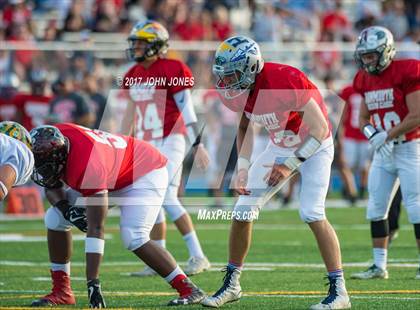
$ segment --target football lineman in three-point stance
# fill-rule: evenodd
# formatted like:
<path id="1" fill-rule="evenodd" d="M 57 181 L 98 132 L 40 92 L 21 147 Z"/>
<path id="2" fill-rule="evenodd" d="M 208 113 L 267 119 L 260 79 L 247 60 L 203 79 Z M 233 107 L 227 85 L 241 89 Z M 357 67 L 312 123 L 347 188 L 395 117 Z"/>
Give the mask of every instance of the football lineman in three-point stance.
<path id="1" fill-rule="evenodd" d="M 25 184 L 30 178 L 34 164 L 34 159 L 31 150 L 31 139 L 27 130 L 21 125 L 15 122 L 5 121 L 0 123 L 0 202 L 5 198 L 12 187 Z"/>
<path id="2" fill-rule="evenodd" d="M 373 252 L 374 264 L 365 271 L 351 275 L 355 279 L 388 278 L 387 265 L 387 252 L 389 233 L 388 221 L 389 203 L 400 183 L 402 196 L 409 220 L 413 224 L 418 247 L 420 251 L 420 105 L 420 61 L 411 59 L 399 60 L 393 60 L 395 53 L 394 41 L 391 32 L 383 27 L 373 26 L 362 31 L 359 37 L 355 53 L 355 58 L 360 68 L 354 79 L 354 89 L 365 97 L 360 112 L 360 127 L 363 132 L 375 150 L 373 161 L 369 173 L 368 186 L 369 198 L 367 210 L 367 218 L 371 223 L 371 234 L 373 241 Z M 420 279 L 420 268 L 415 278 Z"/>
<path id="3" fill-rule="evenodd" d="M 226 303 L 240 299 L 242 294 L 239 280 L 244 261 L 251 243 L 252 221 L 249 212 L 258 212 L 263 206 L 297 170 L 301 173 L 302 186 L 300 196 L 300 215 L 303 221 L 308 223 L 316 238 L 320 252 L 327 269 L 330 288 L 327 297 L 317 304 L 313 305 L 310 309 L 347 309 L 351 307 L 344 280 L 339 243 L 336 235 L 325 214 L 325 200 L 329 185 L 331 164 L 334 151 L 330 127 L 324 102 L 316 86 L 299 70 L 287 65 L 272 63 L 264 63 L 259 47 L 252 39 L 242 36 L 235 36 L 224 41 L 217 49 L 213 71 L 218 79 L 216 87 L 224 94 L 226 106 L 241 114 L 238 136 L 238 171 L 236 179 L 236 187 L 240 196 L 235 206 L 235 210 L 239 215 L 232 221 L 229 246 L 229 260 L 223 285 L 213 296 L 204 299 L 202 304 L 211 307 L 219 307 Z M 270 134 L 271 142 L 250 167 L 249 160 L 251 154 L 253 136 L 250 121 L 258 123 L 266 128 Z"/>
<path id="4" fill-rule="evenodd" d="M 149 235 L 161 207 L 167 187 L 168 175 L 166 167 L 167 159 L 155 148 L 146 142 L 130 137 L 110 134 L 106 132 L 95 130 L 72 124 L 59 124 L 55 126 L 42 126 L 34 128 L 31 132 L 33 153 L 35 160 L 33 179 L 37 184 L 46 188 L 46 195 L 53 207 L 47 210 L 45 215 L 53 285 L 51 293 L 33 302 L 31 306 L 52 306 L 74 304 L 75 300 L 70 284 L 71 232 L 71 223 L 87 233 L 85 242 L 86 262 L 86 271 L 89 306 L 93 308 L 105 307 L 99 279 L 99 269 L 104 251 L 104 225 L 109 203 L 120 205 L 121 214 L 120 223 L 121 237 L 125 247 L 154 269 L 161 276 L 179 293 L 179 297 L 168 305 L 181 305 L 199 303 L 204 297 L 204 293 L 191 282 L 177 265 L 170 253 L 149 239 Z M 63 188 L 64 184 L 85 196 L 86 215 L 69 203 Z"/>
<path id="5" fill-rule="evenodd" d="M 153 21 L 147 21 L 136 24 L 128 37 L 129 47 L 127 51 L 128 57 L 137 63 L 127 72 L 123 80 L 123 88 L 127 89 L 129 104 L 124 122 L 127 126 L 131 126 L 130 133 L 140 139 L 150 142 L 162 152 L 168 159 L 169 184 L 163 205 L 150 237 L 165 248 L 166 231 L 165 210 L 181 233 L 189 250 L 190 258 L 184 272 L 190 275 L 199 273 L 209 268 L 210 264 L 203 252 L 189 215 L 178 199 L 178 189 L 180 184 L 182 168 L 186 145 L 184 135 L 188 136 L 189 141 L 195 149 L 196 161 L 199 167 L 206 169 L 209 161 L 208 154 L 200 140 L 200 131 L 197 125 L 197 120 L 192 101 L 190 88 L 194 85 L 191 70 L 179 60 L 167 59 L 161 57 L 167 52 L 169 35 L 167 31 L 160 23 Z M 132 273 L 133 276 L 147 276 L 157 274 L 150 267 L 146 267 L 144 270 Z"/>

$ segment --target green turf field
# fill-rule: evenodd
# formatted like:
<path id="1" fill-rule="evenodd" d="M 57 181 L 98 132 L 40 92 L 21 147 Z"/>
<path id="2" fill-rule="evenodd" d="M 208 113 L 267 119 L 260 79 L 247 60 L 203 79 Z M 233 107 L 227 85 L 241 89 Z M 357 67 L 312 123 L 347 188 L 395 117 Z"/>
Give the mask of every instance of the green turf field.
<path id="1" fill-rule="evenodd" d="M 253 243 L 247 261 L 249 270 L 242 273 L 242 288 L 245 295 L 239 303 L 229 304 L 225 308 L 231 309 L 307 309 L 311 304 L 319 301 L 326 292 L 324 271 L 313 236 L 306 225 L 300 222 L 297 210 L 282 210 L 262 212 L 254 228 Z M 352 296 L 353 309 L 420 309 L 420 281 L 414 279 L 418 261 L 418 254 L 415 247 L 414 234 L 404 215 L 401 221 L 402 227 L 398 239 L 392 244 L 389 256 L 390 264 L 389 269 L 390 279 L 362 281 L 348 279 L 350 273 L 364 269 L 368 266 L 371 255 L 368 225 L 364 219 L 364 209 L 360 208 L 328 209 L 329 219 L 336 228 L 341 242 L 348 288 Z M 34 298 L 47 293 L 50 289 L 47 244 L 40 238 L 45 236 L 42 220 L 0 222 L 0 308 L 14 308 L 28 306 Z M 164 307 L 167 301 L 176 296 L 173 291 L 161 278 L 130 278 L 127 273 L 140 269 L 142 265 L 133 254 L 124 249 L 120 241 L 118 226 L 118 218 L 113 217 L 107 220 L 105 255 L 101 271 L 101 279 L 104 293 L 108 307 L 153 309 Z M 214 267 L 208 272 L 193 277 L 194 282 L 210 294 L 219 288 L 223 274 L 218 271 L 226 261 L 229 221 L 197 221 L 196 215 L 192 215 L 204 249 Z M 74 252 L 72 269 L 73 287 L 77 297 L 77 307 L 86 307 L 87 303 L 84 275 L 84 245 L 81 234 L 75 231 Z M 168 248 L 179 262 L 185 262 L 188 258 L 187 250 L 179 234 L 171 224 L 169 228 Z M 24 242 L 10 241 L 23 235 Z M 202 306 L 188 307 L 196 309 Z"/>

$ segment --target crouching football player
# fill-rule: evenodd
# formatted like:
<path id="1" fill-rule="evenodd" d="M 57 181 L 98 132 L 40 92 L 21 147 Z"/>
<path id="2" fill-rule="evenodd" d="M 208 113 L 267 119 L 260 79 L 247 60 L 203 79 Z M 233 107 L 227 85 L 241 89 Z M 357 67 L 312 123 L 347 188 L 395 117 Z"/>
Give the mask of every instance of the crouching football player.
<path id="1" fill-rule="evenodd" d="M 169 252 L 149 239 L 149 235 L 161 207 L 165 195 L 167 182 L 166 158 L 156 149 L 146 142 L 129 137 L 116 135 L 71 124 L 59 124 L 55 126 L 40 126 L 31 131 L 35 161 L 33 180 L 38 184 L 46 188 L 46 195 L 53 207 L 46 212 L 45 223 L 48 230 L 48 240 L 53 288 L 51 293 L 33 302 L 31 306 L 49 306 L 75 304 L 75 299 L 70 284 L 71 224 L 75 225 L 81 230 L 87 232 L 85 241 L 86 263 L 86 272 L 89 306 L 93 308 L 106 307 L 99 278 L 99 269 L 104 251 L 104 225 L 109 203 L 118 204 L 121 210 L 120 227 L 121 235 L 124 245 L 166 280 L 179 294 L 178 298 L 169 302 L 169 305 L 181 305 L 199 303 L 204 297 L 204 293 L 194 285 L 179 267 Z M 64 189 L 64 184 L 81 194 L 86 206 L 86 220 L 83 213 L 67 201 Z"/>
<path id="2" fill-rule="evenodd" d="M 236 187 L 240 195 L 234 210 L 244 214 L 233 219 L 230 233 L 229 258 L 223 285 L 213 296 L 204 299 L 203 305 L 211 307 L 219 307 L 226 303 L 241 299 L 242 294 L 239 280 L 243 264 L 251 243 L 252 227 L 249 212 L 258 213 L 260 209 L 298 170 L 301 174 L 300 213 L 302 220 L 308 224 L 314 234 L 327 270 L 330 288 L 327 297 L 317 304 L 313 305 L 310 309 L 347 309 L 351 307 L 344 280 L 339 242 L 334 230 L 325 216 L 325 200 L 329 184 L 331 164 L 333 157 L 333 143 L 325 105 L 319 91 L 302 72 L 290 66 L 273 63 L 264 63 L 259 47 L 252 39 L 242 36 L 235 36 L 224 41 L 217 50 L 213 70 L 218 79 L 216 86 L 226 99 L 223 103 L 231 109 L 240 113 L 241 117 L 237 138 L 237 144 L 239 157 Z M 251 154 L 253 137 L 251 121 L 265 127 L 270 134 L 271 142 L 250 166 L 249 159 Z"/>

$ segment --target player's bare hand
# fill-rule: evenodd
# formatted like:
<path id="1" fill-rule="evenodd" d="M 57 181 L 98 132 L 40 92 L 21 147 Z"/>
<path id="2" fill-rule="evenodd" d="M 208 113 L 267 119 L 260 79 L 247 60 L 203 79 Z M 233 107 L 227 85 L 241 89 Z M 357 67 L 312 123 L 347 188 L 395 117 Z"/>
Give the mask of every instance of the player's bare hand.
<path id="1" fill-rule="evenodd" d="M 208 153 L 206 149 L 203 144 L 199 144 L 196 149 L 195 158 L 197 167 L 203 170 L 207 170 L 208 166 L 210 161 Z"/>
<path id="2" fill-rule="evenodd" d="M 286 178 L 291 174 L 292 170 L 283 164 L 266 164 L 262 167 L 271 168 L 264 177 L 264 181 L 270 186 L 275 186 L 282 180 Z"/>
<path id="3" fill-rule="evenodd" d="M 235 179 L 235 191 L 240 195 L 250 195 L 251 191 L 249 191 L 246 187 L 248 179 L 248 171 L 245 169 L 240 169 L 237 174 L 236 178 Z"/>

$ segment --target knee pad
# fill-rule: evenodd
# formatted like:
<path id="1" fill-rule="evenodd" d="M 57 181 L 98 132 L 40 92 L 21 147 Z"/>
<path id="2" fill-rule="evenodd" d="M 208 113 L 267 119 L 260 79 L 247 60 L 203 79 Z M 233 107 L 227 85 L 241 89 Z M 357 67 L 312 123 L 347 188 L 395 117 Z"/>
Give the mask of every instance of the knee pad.
<path id="1" fill-rule="evenodd" d="M 50 207 L 45 214 L 44 219 L 44 223 L 47 229 L 49 229 L 55 231 L 68 231 L 71 229 L 72 225 L 66 220 L 64 218 L 61 212 L 58 208 L 54 207 Z"/>
<path id="2" fill-rule="evenodd" d="M 155 224 L 160 224 L 164 222 L 165 222 L 166 219 L 164 209 L 162 208 L 160 208 L 160 210 L 156 220 Z"/>
<path id="3" fill-rule="evenodd" d="M 416 239 L 420 239 L 420 223 L 416 224 L 414 224 L 414 228 L 415 234 Z"/>
<path id="4" fill-rule="evenodd" d="M 301 205 L 300 209 L 299 210 L 299 214 L 302 221 L 306 223 L 310 223 L 324 220 L 326 219 L 325 212 L 325 207 L 321 206 L 320 207 L 316 207 L 306 208 Z"/>
<path id="5" fill-rule="evenodd" d="M 372 221 L 371 224 L 371 237 L 374 238 L 383 238 L 389 236 L 389 224 L 387 218 L 386 220 L 376 221 Z"/>
<path id="6" fill-rule="evenodd" d="M 134 251 L 142 246 L 150 240 L 150 231 L 146 231 L 145 229 L 141 229 L 140 227 L 122 227 L 120 228 L 121 234 L 121 238 L 125 247 L 130 251 Z"/>
<path id="7" fill-rule="evenodd" d="M 179 218 L 184 214 L 187 213 L 185 209 L 181 204 L 178 198 L 178 187 L 170 185 L 167 190 L 163 204 L 163 207 L 168 214 L 171 221 L 175 221 Z"/>

